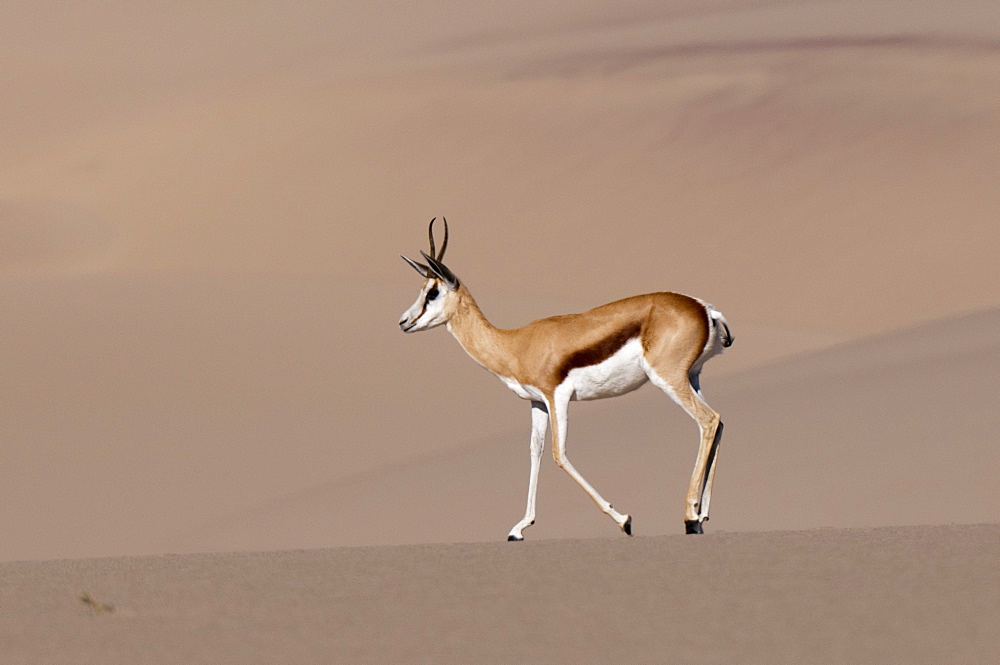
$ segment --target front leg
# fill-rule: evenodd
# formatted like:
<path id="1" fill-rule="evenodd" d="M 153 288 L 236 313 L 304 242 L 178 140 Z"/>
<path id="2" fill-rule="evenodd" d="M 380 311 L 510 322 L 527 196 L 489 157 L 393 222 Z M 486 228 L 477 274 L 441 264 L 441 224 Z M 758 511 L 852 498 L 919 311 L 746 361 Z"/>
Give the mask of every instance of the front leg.
<path id="1" fill-rule="evenodd" d="M 528 495 L 525 517 L 513 527 L 508 536 L 508 541 L 523 541 L 523 529 L 534 524 L 535 514 L 535 502 L 540 461 L 543 450 L 549 419 L 548 411 L 544 403 L 537 401 L 532 401 L 532 427 L 530 443 L 530 469 Z"/>
<path id="2" fill-rule="evenodd" d="M 552 400 L 552 426 L 553 456 L 557 465 L 569 474 L 597 505 L 601 511 L 610 516 L 624 533 L 632 536 L 630 515 L 620 513 L 591 486 L 569 461 L 566 452 L 568 421 L 568 407 L 573 388 L 570 384 L 565 383 L 556 390 Z"/>

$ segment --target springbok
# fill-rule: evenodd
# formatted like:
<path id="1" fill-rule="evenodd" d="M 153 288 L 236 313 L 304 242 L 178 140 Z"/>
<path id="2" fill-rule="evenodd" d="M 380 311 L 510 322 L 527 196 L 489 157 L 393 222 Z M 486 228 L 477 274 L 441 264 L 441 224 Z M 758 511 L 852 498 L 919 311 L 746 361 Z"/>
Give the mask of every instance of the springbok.
<path id="1" fill-rule="evenodd" d="M 532 417 L 528 495 L 525 515 L 509 532 L 508 541 L 523 541 L 523 530 L 534 523 L 538 473 L 548 425 L 551 420 L 553 459 L 627 535 L 631 535 L 631 516 L 617 512 L 579 473 L 565 456 L 569 401 L 611 398 L 636 390 L 648 380 L 669 395 L 698 423 L 702 437 L 686 498 L 685 531 L 689 534 L 703 534 L 703 522 L 708 520 L 717 453 L 723 427 L 719 414 L 710 408 L 700 393 L 699 374 L 705 362 L 734 342 L 726 319 L 709 304 L 690 296 L 667 292 L 651 293 L 618 300 L 582 313 L 542 318 L 517 329 L 498 329 L 485 318 L 468 289 L 442 261 L 448 242 L 447 220 L 441 251 L 435 254 L 434 219 L 429 224 L 430 255 L 421 251 L 425 264 L 401 257 L 426 279 L 414 304 L 403 313 L 399 326 L 407 334 L 445 325 L 470 357 L 505 383 L 518 397 L 531 401 Z"/>

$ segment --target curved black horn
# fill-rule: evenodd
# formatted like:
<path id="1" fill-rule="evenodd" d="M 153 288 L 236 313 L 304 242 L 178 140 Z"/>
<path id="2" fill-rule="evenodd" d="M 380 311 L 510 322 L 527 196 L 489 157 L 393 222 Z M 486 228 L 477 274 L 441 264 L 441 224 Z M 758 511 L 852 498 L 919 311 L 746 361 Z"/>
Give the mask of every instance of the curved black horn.
<path id="1" fill-rule="evenodd" d="M 439 253 L 436 253 L 436 246 L 433 231 L 433 227 L 436 220 L 436 217 L 430 221 L 428 233 L 429 234 L 430 256 L 439 261 L 442 260 L 448 244 L 448 227 L 446 218 L 442 218 L 444 223 L 445 231 L 444 241 L 441 249 Z"/>
<path id="2" fill-rule="evenodd" d="M 448 226 L 446 218 L 442 217 L 445 232 L 444 239 L 440 253 L 435 257 L 437 261 L 442 261 L 448 244 Z"/>
<path id="3" fill-rule="evenodd" d="M 428 230 L 430 251 L 430 256 L 436 256 L 436 247 L 433 233 L 433 229 L 436 217 L 430 221 Z"/>

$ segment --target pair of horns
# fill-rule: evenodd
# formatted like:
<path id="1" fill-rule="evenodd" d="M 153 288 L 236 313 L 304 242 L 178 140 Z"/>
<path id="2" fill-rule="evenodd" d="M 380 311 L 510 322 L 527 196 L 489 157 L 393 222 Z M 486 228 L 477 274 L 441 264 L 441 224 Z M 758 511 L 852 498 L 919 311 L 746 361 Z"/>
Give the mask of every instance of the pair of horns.
<path id="1" fill-rule="evenodd" d="M 457 277 L 441 262 L 448 246 L 448 227 L 446 218 L 442 218 L 445 230 L 444 240 L 440 252 L 436 254 L 436 245 L 433 230 L 436 217 L 430 221 L 428 232 L 429 236 L 430 254 L 421 251 L 421 255 L 427 261 L 427 265 L 416 262 L 403 255 L 400 256 L 419 273 L 426 278 L 437 278 L 443 280 L 449 288 L 454 289 L 458 287 L 459 283 Z"/>
<path id="2" fill-rule="evenodd" d="M 444 228 L 444 239 L 440 253 L 435 254 L 435 242 L 433 230 L 436 217 L 430 221 L 428 230 L 430 250 L 430 256 L 434 258 L 434 260 L 438 262 L 442 261 L 448 244 L 448 227 L 446 218 L 442 217 Z"/>

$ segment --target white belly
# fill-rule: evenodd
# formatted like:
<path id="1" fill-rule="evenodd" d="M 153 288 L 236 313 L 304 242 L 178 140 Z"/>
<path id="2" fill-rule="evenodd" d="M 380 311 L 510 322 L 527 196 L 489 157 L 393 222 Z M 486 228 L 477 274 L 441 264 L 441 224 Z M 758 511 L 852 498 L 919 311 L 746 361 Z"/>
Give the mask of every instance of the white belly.
<path id="1" fill-rule="evenodd" d="M 516 380 L 503 376 L 497 375 L 505 384 L 512 391 L 519 397 L 523 399 L 546 402 L 545 398 L 541 390 L 532 386 L 526 384 L 522 384 Z"/>
<path id="2" fill-rule="evenodd" d="M 591 400 L 617 396 L 633 391 L 645 384 L 648 378 L 642 364 L 642 349 L 640 340 L 636 337 L 627 343 L 612 356 L 598 364 L 571 370 L 565 381 L 573 386 L 573 400 Z"/>

